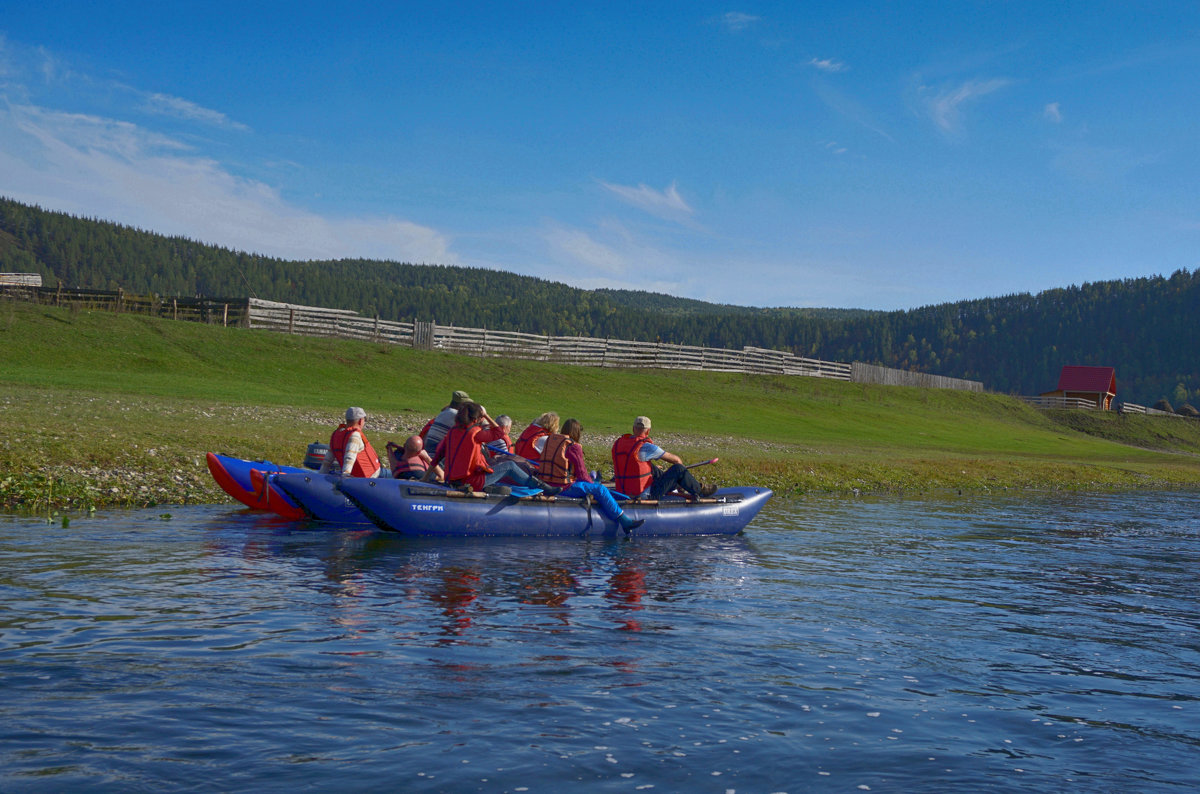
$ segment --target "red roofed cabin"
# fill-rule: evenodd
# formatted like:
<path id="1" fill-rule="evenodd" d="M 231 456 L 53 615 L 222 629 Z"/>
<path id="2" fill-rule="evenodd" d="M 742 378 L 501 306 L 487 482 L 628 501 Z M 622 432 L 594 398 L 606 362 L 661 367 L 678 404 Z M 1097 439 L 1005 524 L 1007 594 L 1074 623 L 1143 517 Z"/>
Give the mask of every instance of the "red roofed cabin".
<path id="1" fill-rule="evenodd" d="M 1061 397 L 1067 399 L 1079 399 L 1086 400 L 1101 410 L 1110 410 L 1116 392 L 1115 369 L 1111 367 L 1073 366 L 1063 366 L 1056 390 L 1042 393 L 1042 397 Z"/>

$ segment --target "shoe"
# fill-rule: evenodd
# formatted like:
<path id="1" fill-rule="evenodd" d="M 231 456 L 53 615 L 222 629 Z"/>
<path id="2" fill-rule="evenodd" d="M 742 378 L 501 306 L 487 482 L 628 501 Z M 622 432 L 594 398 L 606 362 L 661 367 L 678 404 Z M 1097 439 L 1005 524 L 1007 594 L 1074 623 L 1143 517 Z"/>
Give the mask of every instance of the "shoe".
<path id="1" fill-rule="evenodd" d="M 718 485 L 711 483 L 702 484 L 698 493 L 702 497 L 710 497 L 715 494 L 718 489 Z"/>
<path id="2" fill-rule="evenodd" d="M 542 490 L 542 495 L 547 496 L 553 496 L 561 492 L 563 489 L 559 487 L 552 486 L 536 478 L 531 478 L 530 483 L 530 487 L 539 488 Z"/>
<path id="3" fill-rule="evenodd" d="M 618 523 L 627 534 L 633 530 L 641 526 L 645 523 L 644 519 L 633 520 L 627 513 L 622 513 L 618 518 Z"/>

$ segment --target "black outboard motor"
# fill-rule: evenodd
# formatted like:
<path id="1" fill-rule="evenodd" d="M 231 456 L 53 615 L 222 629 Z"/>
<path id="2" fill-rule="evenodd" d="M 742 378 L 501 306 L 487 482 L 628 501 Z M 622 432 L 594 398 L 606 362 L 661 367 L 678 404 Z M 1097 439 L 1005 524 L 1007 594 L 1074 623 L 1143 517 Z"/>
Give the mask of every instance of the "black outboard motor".
<path id="1" fill-rule="evenodd" d="M 320 469 L 326 454 L 329 449 L 328 443 L 314 442 L 308 445 L 306 454 L 303 463 L 304 467 L 315 470 Z"/>

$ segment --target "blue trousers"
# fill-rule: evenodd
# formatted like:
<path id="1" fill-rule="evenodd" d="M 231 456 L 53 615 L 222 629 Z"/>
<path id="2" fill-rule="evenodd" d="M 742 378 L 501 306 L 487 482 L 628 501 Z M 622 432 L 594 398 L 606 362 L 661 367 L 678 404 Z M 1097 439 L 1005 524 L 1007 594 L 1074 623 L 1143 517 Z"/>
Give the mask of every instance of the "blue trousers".
<path id="1" fill-rule="evenodd" d="M 533 477 L 517 463 L 511 460 L 503 460 L 493 464 L 493 473 L 488 475 L 485 479 L 485 485 L 493 485 L 499 483 L 506 478 L 511 482 L 519 486 L 533 487 Z"/>
<path id="2" fill-rule="evenodd" d="M 609 489 L 600 483 L 590 483 L 577 480 L 558 495 L 569 498 L 582 498 L 586 495 L 591 495 L 601 514 L 610 519 L 616 521 L 624 513 Z"/>

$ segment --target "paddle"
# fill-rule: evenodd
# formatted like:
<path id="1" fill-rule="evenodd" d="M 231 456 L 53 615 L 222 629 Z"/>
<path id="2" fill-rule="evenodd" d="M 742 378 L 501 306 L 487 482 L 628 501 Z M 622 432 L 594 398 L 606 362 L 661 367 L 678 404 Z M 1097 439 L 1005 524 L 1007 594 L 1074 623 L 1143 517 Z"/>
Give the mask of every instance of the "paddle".
<path id="1" fill-rule="evenodd" d="M 704 461 L 689 465 L 684 468 L 689 469 L 718 462 L 719 458 L 715 457 L 714 458 Z"/>

